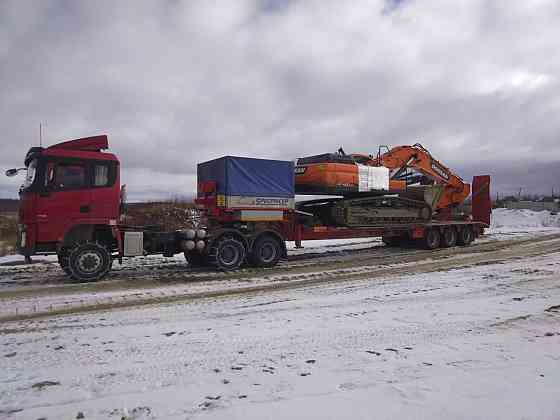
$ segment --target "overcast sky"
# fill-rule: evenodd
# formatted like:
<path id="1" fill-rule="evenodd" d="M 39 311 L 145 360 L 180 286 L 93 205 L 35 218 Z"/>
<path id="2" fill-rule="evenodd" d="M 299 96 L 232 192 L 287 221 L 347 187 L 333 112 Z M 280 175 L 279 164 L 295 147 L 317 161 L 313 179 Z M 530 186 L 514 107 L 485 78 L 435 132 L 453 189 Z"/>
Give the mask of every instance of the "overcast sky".
<path id="1" fill-rule="evenodd" d="M 469 180 L 475 172 L 493 175 L 494 191 L 511 192 L 523 187 L 528 191 L 549 192 L 553 186 L 560 190 L 560 1 L 556 0 L 377 0 L 310 0 L 92 1 L 2 0 L 0 4 L 0 115 L 1 136 L 0 169 L 21 166 L 26 149 L 38 143 L 39 122 L 46 123 L 44 143 L 50 144 L 65 140 L 99 134 L 108 134 L 111 149 L 120 157 L 130 199 L 155 199 L 194 192 L 196 164 L 225 154 L 285 159 L 333 151 L 342 145 L 347 152 L 376 153 L 379 144 L 397 145 L 421 142 L 435 156 Z M 17 197 L 17 187 L 22 181 L 1 176 L 0 197 Z"/>

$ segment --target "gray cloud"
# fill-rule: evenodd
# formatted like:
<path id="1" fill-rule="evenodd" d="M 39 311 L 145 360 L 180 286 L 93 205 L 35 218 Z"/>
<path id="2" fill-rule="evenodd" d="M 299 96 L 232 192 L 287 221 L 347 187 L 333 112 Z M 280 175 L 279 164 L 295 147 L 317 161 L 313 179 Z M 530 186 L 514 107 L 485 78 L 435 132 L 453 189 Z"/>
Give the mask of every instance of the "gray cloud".
<path id="1" fill-rule="evenodd" d="M 560 60 L 556 54 L 560 5 L 557 1 L 536 0 L 490 3 L 483 1 L 328 1 L 246 0 L 233 2 L 203 1 L 98 1 L 94 2 L 13 0 L 0 3 L 0 118 L 4 133 L 1 141 L 0 168 L 19 165 L 29 145 L 37 143 L 39 122 L 46 122 L 47 143 L 102 133 L 108 133 L 112 150 L 121 158 L 131 197 L 148 198 L 187 194 L 195 188 L 196 163 L 225 154 L 244 155 L 287 159 L 344 147 L 347 151 L 375 152 L 379 144 L 399 145 L 421 141 L 435 156 L 468 178 L 474 170 L 492 174 L 495 188 L 506 192 L 520 186 L 545 192 L 560 181 L 547 175 L 556 171 L 560 161 L 560 79 Z M 0 196 L 15 196 L 19 181 L 1 177 Z"/>

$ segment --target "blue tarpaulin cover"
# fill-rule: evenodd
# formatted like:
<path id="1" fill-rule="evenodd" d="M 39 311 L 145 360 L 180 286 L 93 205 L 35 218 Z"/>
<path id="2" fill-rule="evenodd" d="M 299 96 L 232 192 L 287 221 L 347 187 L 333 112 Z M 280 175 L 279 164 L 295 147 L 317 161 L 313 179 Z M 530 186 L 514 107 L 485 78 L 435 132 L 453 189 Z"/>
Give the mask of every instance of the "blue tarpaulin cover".
<path id="1" fill-rule="evenodd" d="M 229 196 L 252 196 L 293 198 L 295 193 L 294 188 L 294 164 L 290 161 L 285 161 L 242 157 L 227 156 L 198 164 L 197 171 L 198 182 L 215 181 L 217 185 L 217 193 Z"/>

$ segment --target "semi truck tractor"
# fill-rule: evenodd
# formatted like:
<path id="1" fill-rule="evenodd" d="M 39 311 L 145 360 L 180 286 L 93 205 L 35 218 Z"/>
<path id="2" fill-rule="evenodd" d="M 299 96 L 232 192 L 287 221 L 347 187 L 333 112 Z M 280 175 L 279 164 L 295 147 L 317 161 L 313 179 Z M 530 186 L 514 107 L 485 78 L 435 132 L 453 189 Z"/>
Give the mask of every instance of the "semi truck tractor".
<path id="1" fill-rule="evenodd" d="M 56 254 L 61 268 L 76 281 L 96 281 L 106 276 L 115 260 L 122 262 L 122 258 L 158 254 L 169 257 L 182 253 L 191 266 L 205 266 L 224 271 L 236 270 L 242 266 L 271 267 L 287 255 L 286 241 L 295 241 L 296 246 L 301 246 L 302 241 L 367 237 L 381 237 L 386 244 L 394 246 L 406 242 L 429 249 L 470 244 L 490 223 L 490 176 L 474 176 L 472 187 L 472 215 L 457 210 L 465 197 L 465 185 L 459 185 L 463 198 L 443 207 L 439 206 L 447 188 L 445 172 L 430 183 L 412 183 L 405 175 L 404 164 L 397 170 L 383 166 L 382 159 L 375 159 L 367 165 L 357 156 L 344 159 L 342 170 L 358 174 L 356 187 L 347 183 L 347 190 L 340 196 L 296 202 L 296 192 L 310 192 L 305 180 L 296 181 L 302 174 L 325 171 L 331 164 L 317 159 L 302 158 L 298 162 L 228 156 L 198 164 L 196 205 L 201 217 L 173 231 L 157 226 L 132 226 L 123 221 L 123 196 L 120 181 L 120 162 L 115 155 L 106 151 L 109 146 L 107 136 L 102 135 L 63 142 L 47 147 L 31 147 L 24 160 L 24 167 L 5 171 L 10 177 L 25 170 L 25 180 L 21 188 L 17 248 L 19 253 L 25 256 Z M 422 153 L 422 159 L 432 159 L 425 149 L 411 146 Z M 408 157 L 407 163 L 414 172 L 413 158 Z M 338 195 L 341 188 L 332 188 Z"/>

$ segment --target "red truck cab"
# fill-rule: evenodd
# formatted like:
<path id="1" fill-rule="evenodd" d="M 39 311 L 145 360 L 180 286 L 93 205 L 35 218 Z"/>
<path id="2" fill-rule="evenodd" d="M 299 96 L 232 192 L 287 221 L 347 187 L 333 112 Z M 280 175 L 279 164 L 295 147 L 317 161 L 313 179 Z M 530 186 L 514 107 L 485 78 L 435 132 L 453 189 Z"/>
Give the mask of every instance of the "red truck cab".
<path id="1" fill-rule="evenodd" d="M 96 235 L 113 236 L 108 226 L 116 226 L 119 215 L 120 193 L 119 160 L 112 154 L 101 151 L 108 148 L 108 136 L 102 135 L 63 142 L 46 148 L 32 147 L 26 155 L 25 164 L 27 171 L 26 179 L 20 191 L 18 250 L 23 255 L 59 253 L 62 247 L 70 247 L 76 242 L 86 240 L 96 241 Z M 95 226 L 103 226 L 101 234 Z"/>

